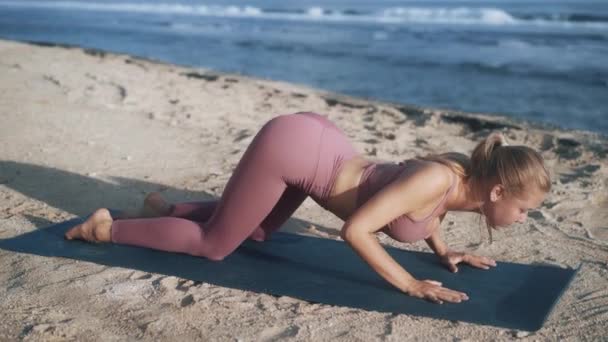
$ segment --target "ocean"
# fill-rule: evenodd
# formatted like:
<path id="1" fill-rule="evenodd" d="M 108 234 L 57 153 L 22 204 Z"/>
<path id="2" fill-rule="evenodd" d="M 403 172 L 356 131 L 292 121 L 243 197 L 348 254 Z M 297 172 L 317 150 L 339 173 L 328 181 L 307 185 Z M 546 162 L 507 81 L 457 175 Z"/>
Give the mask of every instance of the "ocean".
<path id="1" fill-rule="evenodd" d="M 608 134 L 608 1 L 604 0 L 484 0 L 429 0 L 425 1 L 387 0 L 256 0 L 252 1 L 142 0 L 0 1 L 0 38 L 24 41 L 39 41 L 75 45 L 134 55 L 172 63 L 298 83 L 346 94 L 401 103 L 474 112 L 491 113 L 573 129 L 581 129 Z"/>

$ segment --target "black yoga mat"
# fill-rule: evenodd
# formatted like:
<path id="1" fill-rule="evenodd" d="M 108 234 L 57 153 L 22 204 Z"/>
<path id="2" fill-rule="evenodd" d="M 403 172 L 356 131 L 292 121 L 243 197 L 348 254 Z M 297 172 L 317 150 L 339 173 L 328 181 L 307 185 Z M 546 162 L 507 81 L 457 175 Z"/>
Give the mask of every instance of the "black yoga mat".
<path id="1" fill-rule="evenodd" d="M 82 220 L 75 219 L 0 241 L 0 249 L 45 256 L 64 257 L 189 279 L 227 287 L 296 298 L 311 302 L 376 311 L 415 315 L 532 331 L 541 328 L 552 309 L 575 275 L 576 270 L 548 266 L 526 265 L 499 261 L 497 268 L 481 270 L 461 265 L 457 274 L 451 273 L 441 266 L 433 254 L 385 247 L 394 258 L 418 279 L 433 279 L 441 282 L 447 287 L 466 292 L 470 300 L 457 304 L 445 303 L 441 305 L 410 297 L 399 292 L 383 280 L 344 242 L 278 232 L 265 242 L 247 241 L 232 254 L 221 262 L 210 261 L 204 258 L 113 244 L 91 244 L 79 241 L 63 240 L 63 233 Z"/>

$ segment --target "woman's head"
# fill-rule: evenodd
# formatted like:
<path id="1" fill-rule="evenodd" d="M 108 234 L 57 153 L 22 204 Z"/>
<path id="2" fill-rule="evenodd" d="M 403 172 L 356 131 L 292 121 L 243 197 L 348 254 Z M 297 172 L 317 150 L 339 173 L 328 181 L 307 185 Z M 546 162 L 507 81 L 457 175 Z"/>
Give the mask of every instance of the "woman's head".
<path id="1" fill-rule="evenodd" d="M 485 217 L 489 227 L 495 227 L 506 226 L 516 222 L 523 222 L 527 216 L 527 211 L 532 208 L 538 207 L 551 187 L 550 177 L 541 155 L 529 147 L 508 145 L 503 135 L 499 133 L 492 133 L 475 147 L 470 157 L 459 153 L 449 153 L 428 156 L 421 159 L 437 161 L 450 167 L 453 171 L 461 176 L 469 185 L 475 201 L 481 202 L 480 210 Z"/>
<path id="2" fill-rule="evenodd" d="M 549 174 L 545 167 L 542 156 L 534 150 L 525 146 L 512 146 L 507 144 L 503 136 L 498 133 L 493 133 L 477 145 L 471 154 L 468 176 L 470 185 L 476 197 L 483 203 L 480 208 L 485 217 L 488 225 L 495 228 L 525 221 L 528 210 L 540 206 L 546 194 L 550 191 L 551 183 Z"/>

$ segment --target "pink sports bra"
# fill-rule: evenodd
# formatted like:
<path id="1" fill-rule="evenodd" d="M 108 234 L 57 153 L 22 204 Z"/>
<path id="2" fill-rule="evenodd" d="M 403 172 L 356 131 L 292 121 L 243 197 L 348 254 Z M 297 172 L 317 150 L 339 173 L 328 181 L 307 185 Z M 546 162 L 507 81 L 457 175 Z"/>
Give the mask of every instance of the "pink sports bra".
<path id="1" fill-rule="evenodd" d="M 362 205 L 385 186 L 393 181 L 405 173 L 405 176 L 412 175 L 415 168 L 412 168 L 413 164 L 421 161 L 415 159 L 411 159 L 398 163 L 374 163 L 370 164 L 365 167 L 358 187 L 357 200 L 357 208 L 361 207 Z M 411 218 L 406 214 L 399 216 L 380 230 L 397 241 L 404 242 L 413 242 L 428 238 L 433 231 L 426 230 L 429 222 L 441 212 L 445 211 L 444 204 L 449 194 L 453 191 L 454 185 L 454 180 L 440 202 L 428 216 L 421 220 L 415 220 Z"/>

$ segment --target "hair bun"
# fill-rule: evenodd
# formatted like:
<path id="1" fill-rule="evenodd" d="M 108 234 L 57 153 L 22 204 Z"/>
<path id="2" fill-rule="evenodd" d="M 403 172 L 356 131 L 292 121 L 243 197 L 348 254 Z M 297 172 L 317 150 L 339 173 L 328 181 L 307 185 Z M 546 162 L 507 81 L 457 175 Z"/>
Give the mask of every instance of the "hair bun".
<path id="1" fill-rule="evenodd" d="M 486 139 L 486 140 L 492 151 L 497 147 L 500 146 L 507 146 L 509 145 L 506 139 L 502 133 L 498 132 L 492 132 Z"/>

